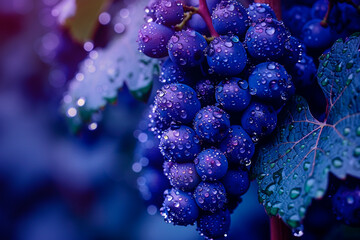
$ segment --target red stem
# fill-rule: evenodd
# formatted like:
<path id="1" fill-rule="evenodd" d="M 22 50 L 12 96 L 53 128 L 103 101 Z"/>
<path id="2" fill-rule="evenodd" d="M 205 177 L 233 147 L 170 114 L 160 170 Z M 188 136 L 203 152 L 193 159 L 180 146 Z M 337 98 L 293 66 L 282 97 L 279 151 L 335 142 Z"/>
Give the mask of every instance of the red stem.
<path id="1" fill-rule="evenodd" d="M 326 13 L 322 21 L 321 22 L 321 26 L 326 27 L 328 26 L 328 19 L 331 11 L 334 6 L 334 0 L 330 0 L 328 4 L 327 12 Z"/>
<path id="2" fill-rule="evenodd" d="M 278 217 L 273 217 L 275 216 L 271 217 L 270 218 L 270 226 L 271 236 L 271 240 L 290 240 L 291 238 L 291 231 L 289 227 Z"/>
<path id="3" fill-rule="evenodd" d="M 204 20 L 207 26 L 212 37 L 219 37 L 219 35 L 214 28 L 212 22 L 209 10 L 206 3 L 206 0 L 199 0 L 199 6 L 198 13 Z"/>
<path id="4" fill-rule="evenodd" d="M 281 20 L 282 16 L 281 7 L 281 0 L 254 0 L 254 2 L 259 3 L 265 3 L 270 5 L 270 6 L 274 11 L 276 15 L 278 20 Z"/>

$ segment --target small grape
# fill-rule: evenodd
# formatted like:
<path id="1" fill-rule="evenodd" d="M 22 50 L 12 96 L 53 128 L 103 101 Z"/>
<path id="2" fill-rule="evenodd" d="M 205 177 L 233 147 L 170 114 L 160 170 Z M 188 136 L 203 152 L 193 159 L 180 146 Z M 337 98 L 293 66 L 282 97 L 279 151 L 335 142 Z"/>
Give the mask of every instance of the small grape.
<path id="1" fill-rule="evenodd" d="M 285 44 L 285 52 L 283 56 L 279 61 L 281 64 L 287 67 L 295 65 L 295 64 L 301 60 L 303 55 L 305 51 L 305 45 L 300 42 L 297 38 L 291 36 L 287 42 Z"/>
<path id="2" fill-rule="evenodd" d="M 179 225 L 186 226 L 194 223 L 199 215 L 199 211 L 195 201 L 191 194 L 182 191 L 180 190 L 172 189 L 164 192 L 165 198 L 163 205 L 164 206 L 160 209 L 161 213 L 167 223 L 172 223 L 175 225 Z"/>
<path id="3" fill-rule="evenodd" d="M 213 239 L 221 239 L 226 236 L 228 231 L 229 231 L 231 220 L 230 214 L 229 210 L 220 210 L 215 213 L 206 213 L 200 216 L 200 217 L 197 222 L 197 229 L 201 235 L 203 235 L 208 238 Z"/>
<path id="4" fill-rule="evenodd" d="M 206 211 L 215 212 L 218 210 L 222 209 L 225 205 L 227 201 L 226 196 L 226 191 L 222 183 L 218 182 L 209 183 L 207 182 L 200 182 L 200 183 L 196 188 L 194 192 L 194 197 L 197 204 L 202 210 Z"/>
<path id="5" fill-rule="evenodd" d="M 247 29 L 250 23 L 250 19 L 247 13 L 245 8 L 237 1 L 233 0 L 222 0 L 216 7 L 213 12 L 211 17 L 213 25 L 216 31 L 221 35 L 225 35 L 230 33 L 238 36 L 242 38 L 244 36 Z"/>
<path id="6" fill-rule="evenodd" d="M 276 105 L 278 103 L 287 101 L 295 93 L 295 89 L 294 85 L 291 80 L 291 76 L 287 72 L 283 66 L 275 62 L 263 62 L 265 63 L 258 64 L 252 74 L 250 75 L 249 80 L 250 94 L 259 99 Z"/>
<path id="7" fill-rule="evenodd" d="M 220 146 L 220 150 L 224 153 L 228 160 L 230 162 L 236 165 L 248 165 L 251 163 L 251 159 L 254 154 L 255 150 L 255 146 L 250 137 L 240 125 L 234 125 L 230 127 L 229 135 L 221 142 Z"/>
<path id="8" fill-rule="evenodd" d="M 257 23 L 253 26 L 248 29 L 246 35 L 245 40 L 248 52 L 255 60 L 263 61 L 268 59 L 272 60 L 276 60 L 280 58 L 285 52 L 285 42 L 289 39 L 289 34 L 283 23 L 273 19 L 266 18 L 266 19 L 262 21 Z"/>
<path id="9" fill-rule="evenodd" d="M 199 175 L 203 181 L 216 181 L 220 179 L 226 174 L 228 166 L 228 164 L 227 160 L 225 156 L 220 150 L 213 148 L 209 149 L 204 150 L 198 154 L 194 161 L 195 163 L 196 170 Z"/>
<path id="10" fill-rule="evenodd" d="M 339 2 L 339 12 L 341 13 L 340 20 L 346 30 L 351 33 L 355 32 L 360 31 L 360 15 L 358 10 L 352 6 L 346 3 L 345 3 L 340 4 Z M 360 1 L 359 0 L 357 4 L 360 5 Z"/>
<path id="11" fill-rule="evenodd" d="M 182 83 L 187 85 L 191 85 L 193 81 L 193 78 L 191 77 L 179 67 L 179 66 L 172 62 L 171 58 L 167 58 L 167 60 L 162 64 L 161 69 L 160 77 L 159 78 L 160 82 L 168 84 L 173 83 Z"/>
<path id="12" fill-rule="evenodd" d="M 198 136 L 195 134 L 194 130 L 186 126 L 181 126 L 173 125 L 163 133 L 160 140 L 160 145 L 159 145 L 161 152 L 165 158 L 172 161 L 181 163 L 193 161 L 197 154 L 202 150 L 200 145 Z"/>
<path id="13" fill-rule="evenodd" d="M 245 67 L 247 60 L 247 55 L 245 50 L 242 44 L 237 36 L 221 36 L 214 39 L 209 45 L 207 52 L 207 61 L 210 68 L 210 73 L 214 72 L 221 75 L 229 76 L 233 76 L 241 73 Z"/>
<path id="14" fill-rule="evenodd" d="M 239 78 L 230 78 L 232 79 L 222 81 L 217 85 L 215 94 L 216 100 L 224 109 L 230 112 L 236 112 L 243 111 L 249 104 L 251 99 L 251 95 L 250 95 L 247 81 Z"/>
<path id="15" fill-rule="evenodd" d="M 219 108 L 215 106 L 208 106 L 201 109 L 196 115 L 194 122 L 194 129 L 198 136 L 203 140 L 210 143 L 215 143 L 219 142 L 227 136 L 230 125 L 230 121 L 229 116 L 226 112 Z"/>
<path id="16" fill-rule="evenodd" d="M 203 35 L 210 35 L 209 32 L 208 28 L 205 21 L 204 20 L 199 14 L 195 13 L 196 14 L 193 14 L 191 18 L 188 20 L 187 25 L 190 28 L 198 32 Z"/>
<path id="17" fill-rule="evenodd" d="M 327 11 L 329 2 L 328 0 L 317 0 L 313 5 L 311 9 L 311 17 L 314 19 L 323 19 Z"/>
<path id="18" fill-rule="evenodd" d="M 183 191 L 191 191 L 199 184 L 201 180 L 196 170 L 195 165 L 194 163 L 182 163 L 166 162 L 166 164 L 164 164 L 165 169 L 164 170 L 165 176 L 167 176 L 170 182 L 171 186 L 172 186 L 177 189 L 179 189 Z"/>
<path id="19" fill-rule="evenodd" d="M 145 10 L 144 8 L 146 14 L 145 19 L 146 22 L 154 22 L 156 21 L 156 17 L 155 13 L 157 6 L 157 5 L 159 2 L 159 0 L 151 0 L 147 3 L 149 4 L 145 7 Z"/>
<path id="20" fill-rule="evenodd" d="M 266 18 L 271 18 L 276 19 L 276 16 L 274 12 L 271 7 L 267 4 L 259 3 L 252 3 L 248 8 L 247 10 L 248 14 L 251 19 L 251 21 L 255 23 L 262 20 Z"/>
<path id="21" fill-rule="evenodd" d="M 290 68 L 290 72 L 293 78 L 293 81 L 297 89 L 302 90 L 304 90 L 313 85 L 316 80 L 316 78 L 317 68 L 312 57 L 308 56 L 304 53 L 301 60 Z"/>
<path id="22" fill-rule="evenodd" d="M 273 132 L 276 126 L 277 120 L 277 115 L 272 106 L 268 105 L 258 102 L 252 102 L 249 106 L 244 112 L 241 119 L 241 124 L 245 131 L 247 132 L 254 142 L 257 142 L 259 139 L 269 135 Z"/>
<path id="23" fill-rule="evenodd" d="M 325 27 L 321 26 L 321 21 L 323 20 L 317 19 L 313 19 L 306 23 L 303 28 L 302 33 L 302 39 L 306 47 L 310 49 L 315 49 L 318 51 L 322 51 L 330 47 L 333 42 L 333 39 L 334 33 L 330 26 L 329 27 Z"/>
<path id="24" fill-rule="evenodd" d="M 174 34 L 170 39 L 168 43 L 168 49 L 169 55 L 172 61 L 179 66 L 185 68 L 194 67 L 200 65 L 204 58 L 204 53 L 206 46 L 207 48 L 207 43 L 204 37 L 196 31 L 188 29 L 189 30 L 183 30 Z"/>
<path id="25" fill-rule="evenodd" d="M 155 136 L 157 136 L 161 135 L 162 131 L 169 127 L 169 123 L 172 121 L 165 111 L 163 111 L 159 110 L 158 106 L 154 105 L 151 105 L 150 108 L 148 115 L 149 121 L 149 130 L 154 133 Z"/>
<path id="26" fill-rule="evenodd" d="M 167 26 L 173 26 L 179 23 L 183 20 L 184 14 L 183 5 L 179 2 L 175 0 L 160 0 L 157 6 L 155 13 L 158 22 Z"/>
<path id="27" fill-rule="evenodd" d="M 159 58 L 166 57 L 168 54 L 167 47 L 166 47 L 171 37 L 174 33 L 173 30 L 163 25 L 158 24 L 153 22 L 149 22 L 142 27 L 139 31 L 138 37 L 139 51 L 152 58 Z"/>
<path id="28" fill-rule="evenodd" d="M 289 29 L 291 31 L 292 35 L 299 38 L 301 35 L 302 30 L 305 24 L 312 18 L 311 15 L 311 10 L 310 8 L 306 6 L 297 5 L 293 7 L 288 11 L 284 13 L 284 20 L 285 24 Z"/>
<path id="29" fill-rule="evenodd" d="M 222 182 L 225 188 L 227 193 L 233 195 L 240 196 L 244 194 L 248 191 L 250 184 L 249 176 L 248 172 L 245 167 L 244 169 L 230 170 L 227 171 L 227 173 L 222 180 Z"/>
<path id="30" fill-rule="evenodd" d="M 206 4 L 209 10 L 210 14 L 211 14 L 216 7 L 218 3 L 220 3 L 221 0 L 206 0 Z M 196 7 L 199 7 L 199 0 L 184 0 L 188 3 L 186 4 L 192 6 Z"/>
<path id="31" fill-rule="evenodd" d="M 165 118 L 172 120 L 167 122 L 167 126 L 170 126 L 171 121 L 178 123 L 186 124 L 191 122 L 194 118 L 195 114 L 200 110 L 201 105 L 199 101 L 196 96 L 196 92 L 190 87 L 186 85 L 182 84 L 172 84 L 166 85 L 159 90 L 155 98 L 155 104 L 160 114 L 165 116 Z"/>
<path id="32" fill-rule="evenodd" d="M 335 194 L 332 199 L 333 211 L 337 216 L 338 220 L 340 220 L 351 226 L 356 227 L 360 227 L 360 186 L 354 187 L 350 187 L 345 185 L 341 185 Z"/>

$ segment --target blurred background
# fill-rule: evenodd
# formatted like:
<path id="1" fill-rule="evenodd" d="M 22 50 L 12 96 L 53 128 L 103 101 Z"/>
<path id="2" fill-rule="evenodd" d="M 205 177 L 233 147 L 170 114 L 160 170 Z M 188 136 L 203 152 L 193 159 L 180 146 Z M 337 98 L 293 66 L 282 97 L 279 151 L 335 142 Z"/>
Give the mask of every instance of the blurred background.
<path id="1" fill-rule="evenodd" d="M 63 109 L 62 104 L 67 98 L 71 79 L 82 79 L 78 72 L 82 65 L 108 47 L 114 39 L 127 38 L 126 32 L 135 31 L 131 28 L 132 16 L 128 8 L 131 3 L 143 15 L 144 1 L 136 0 L 94 0 L 0 0 L 0 239 L 33 240 L 83 240 L 110 239 L 153 240 L 170 239 L 175 240 L 200 239 L 194 227 L 176 227 L 165 223 L 157 211 L 147 206 L 139 190 L 139 167 L 133 164 L 138 134 L 137 130 L 147 105 L 135 98 L 127 86 L 123 85 L 115 97 L 113 103 L 101 109 L 101 114 L 97 112 L 92 113 L 91 121 L 81 127 L 68 120 L 75 115 L 73 110 Z M 232 216 L 232 226 L 228 239 L 269 239 L 269 227 L 268 218 L 257 200 L 256 184 L 252 183 L 251 188 Z M 342 231 L 337 229 L 331 231 L 326 228 L 326 239 L 341 239 Z M 319 228 L 309 229 L 306 239 L 318 239 Z M 317 222 L 325 223 L 328 216 L 320 211 L 314 215 Z M 128 47 L 120 45 L 116 47 L 123 55 L 130 54 Z"/>

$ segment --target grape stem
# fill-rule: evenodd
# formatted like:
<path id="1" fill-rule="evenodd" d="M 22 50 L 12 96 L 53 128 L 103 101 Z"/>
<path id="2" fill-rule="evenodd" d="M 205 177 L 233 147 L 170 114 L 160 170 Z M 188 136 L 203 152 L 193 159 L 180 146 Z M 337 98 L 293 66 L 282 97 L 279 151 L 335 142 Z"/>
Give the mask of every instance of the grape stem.
<path id="1" fill-rule="evenodd" d="M 335 0 L 330 0 L 328 4 L 328 7 L 325 15 L 323 19 L 320 24 L 321 24 L 321 26 L 326 28 L 327 26 L 328 28 L 328 21 L 329 15 L 333 7 L 335 2 L 333 1 Z"/>
<path id="2" fill-rule="evenodd" d="M 189 11 L 184 13 L 184 18 L 181 23 L 180 23 L 175 26 L 175 30 L 177 31 L 181 31 L 185 26 L 187 22 L 191 19 L 192 15 L 196 13 L 196 11 L 192 10 L 194 11 Z"/>
<path id="3" fill-rule="evenodd" d="M 175 30 L 178 31 L 182 30 L 185 26 L 187 22 L 191 19 L 192 15 L 196 13 L 200 15 L 203 19 L 204 20 L 211 35 L 211 38 L 207 38 L 207 41 L 211 41 L 214 37 L 218 37 L 219 35 L 213 26 L 209 10 L 206 3 L 206 0 L 199 0 L 199 7 L 198 7 L 183 5 L 183 8 L 185 12 L 184 14 L 184 18 L 182 22 L 175 26 Z"/>
<path id="4" fill-rule="evenodd" d="M 280 218 L 276 216 L 272 216 L 271 218 L 270 216 L 270 226 L 271 236 L 271 240 L 290 240 L 291 238 L 291 231 L 284 222 Z"/>
<path id="5" fill-rule="evenodd" d="M 321 22 L 321 26 L 326 27 L 328 26 L 328 21 L 330 14 L 331 11 L 336 3 L 337 2 L 350 4 L 352 6 L 357 9 L 357 10 L 360 14 L 360 6 L 358 6 L 351 0 L 329 0 L 327 11 L 322 21 Z"/>
<path id="6" fill-rule="evenodd" d="M 199 3 L 198 14 L 202 17 L 206 24 L 212 37 L 219 37 L 219 35 L 216 31 L 212 23 L 212 22 L 209 10 L 206 3 L 206 0 L 199 0 Z"/>

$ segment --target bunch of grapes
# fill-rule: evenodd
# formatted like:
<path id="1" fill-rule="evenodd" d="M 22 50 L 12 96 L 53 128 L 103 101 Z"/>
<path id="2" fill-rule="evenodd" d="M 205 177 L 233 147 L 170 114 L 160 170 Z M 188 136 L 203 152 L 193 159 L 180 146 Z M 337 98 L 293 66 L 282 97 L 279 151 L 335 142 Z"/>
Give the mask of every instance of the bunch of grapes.
<path id="1" fill-rule="evenodd" d="M 302 40 L 292 35 L 282 22 L 277 19 L 275 14 L 268 4 L 253 3 L 246 9 L 237 0 L 151 0 L 146 8 L 146 22 L 138 32 L 139 51 L 152 58 L 159 58 L 162 62 L 160 80 L 162 87 L 158 90 L 147 117 L 149 130 L 159 142 L 156 147 L 160 148 L 163 172 L 172 187 L 164 192 L 164 198 L 160 212 L 167 222 L 184 226 L 197 223 L 197 229 L 202 236 L 211 239 L 218 239 L 226 236 L 230 226 L 230 215 L 241 201 L 241 196 L 246 193 L 250 185 L 249 170 L 256 146 L 273 133 L 277 123 L 277 114 L 291 97 L 295 94 L 295 88 L 302 90 L 315 85 L 316 64 L 311 56 L 308 56 Z"/>
<path id="2" fill-rule="evenodd" d="M 355 5 L 360 3 L 360 1 L 325 0 L 318 0 L 316 1 L 297 1 L 296 5 L 291 5 L 284 13 L 284 21 L 293 35 L 300 38 L 309 50 L 312 55 L 316 57 L 331 46 L 333 42 L 340 38 L 346 37 L 355 32 L 360 31 L 360 20 L 359 7 Z"/>

